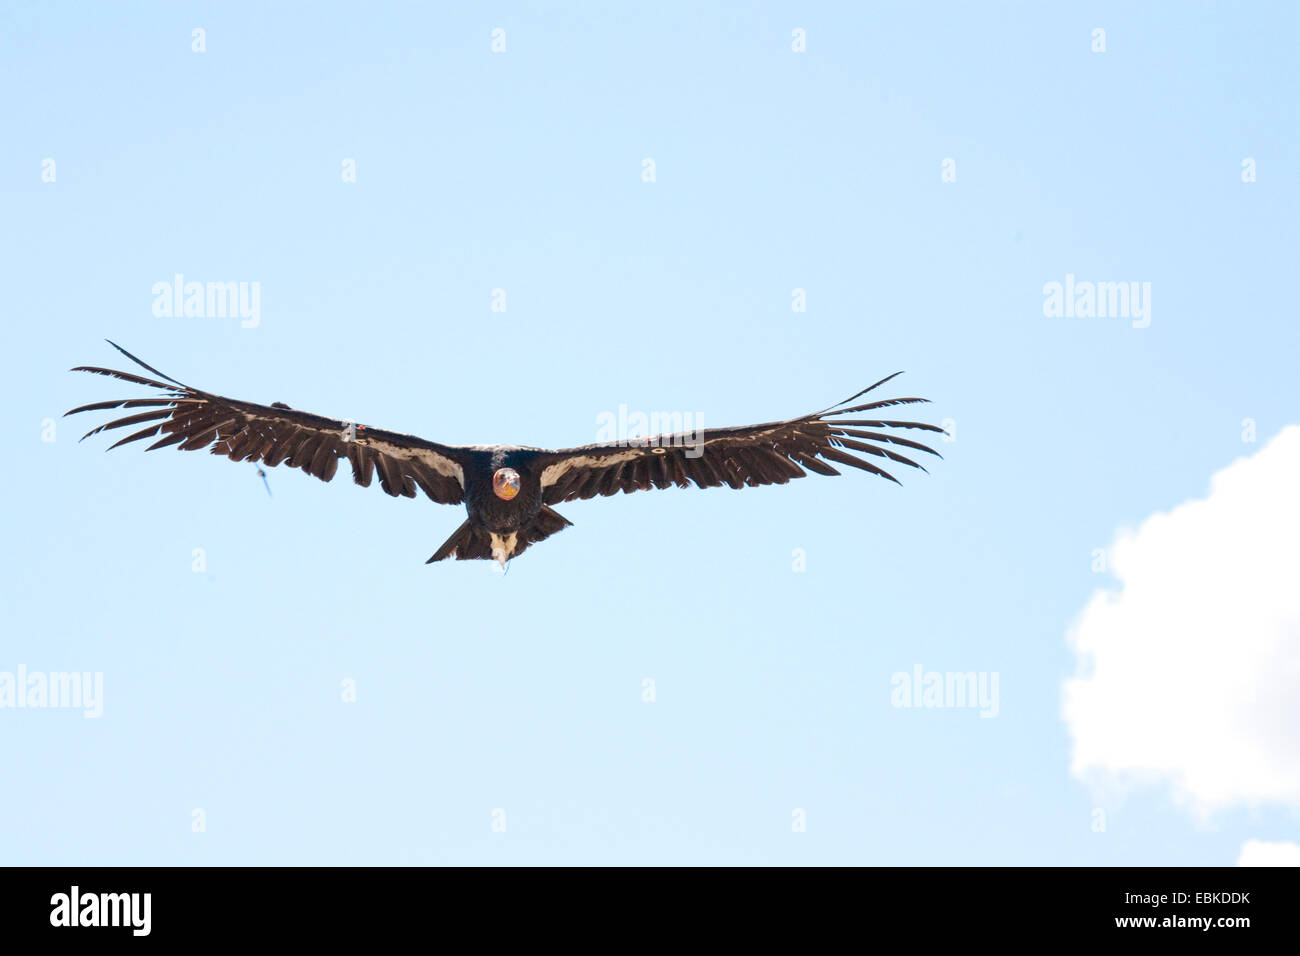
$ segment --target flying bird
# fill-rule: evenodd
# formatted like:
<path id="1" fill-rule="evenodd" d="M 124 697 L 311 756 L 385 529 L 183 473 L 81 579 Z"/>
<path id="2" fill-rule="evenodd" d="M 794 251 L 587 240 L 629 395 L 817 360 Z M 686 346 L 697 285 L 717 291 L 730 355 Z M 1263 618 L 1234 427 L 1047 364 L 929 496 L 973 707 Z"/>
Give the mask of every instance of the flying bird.
<path id="1" fill-rule="evenodd" d="M 906 429 L 944 433 L 933 424 L 875 418 L 880 409 L 928 401 L 914 396 L 850 404 L 902 373 L 896 373 L 824 410 L 788 420 L 553 450 L 511 445 L 452 446 L 293 409 L 280 401 L 265 406 L 194 389 L 158 371 L 110 341 L 125 356 L 163 381 L 113 369 L 85 366 L 72 369 L 111 377 L 162 391 L 149 397 L 96 402 L 70 410 L 66 415 L 112 409 L 145 409 L 93 428 L 83 439 L 103 431 L 136 425 L 145 425 L 109 448 L 160 435 L 146 450 L 175 445 L 184 451 L 208 448 L 214 454 L 273 467 L 284 463 L 328 482 L 335 476 L 340 460 L 348 460 L 355 484 L 368 487 L 376 473 L 386 494 L 414 498 L 421 490 L 436 504 L 465 505 L 469 517 L 427 561 L 493 559 L 502 564 L 571 524 L 551 507 L 563 502 L 669 486 L 739 488 L 784 483 L 807 474 L 839 475 L 834 465 L 850 466 L 898 483 L 882 464 L 895 463 L 926 470 L 896 449 L 903 448 L 939 456 L 932 448 L 897 434 Z"/>

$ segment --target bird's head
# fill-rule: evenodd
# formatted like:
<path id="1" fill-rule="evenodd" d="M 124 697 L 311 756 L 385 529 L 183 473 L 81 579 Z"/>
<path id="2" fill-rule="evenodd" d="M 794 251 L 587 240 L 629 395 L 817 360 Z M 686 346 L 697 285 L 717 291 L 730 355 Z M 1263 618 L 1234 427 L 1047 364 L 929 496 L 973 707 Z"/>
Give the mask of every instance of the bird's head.
<path id="1" fill-rule="evenodd" d="M 509 501 L 516 497 L 520 489 L 520 475 L 512 468 L 500 468 L 493 474 L 493 491 L 501 499 Z"/>

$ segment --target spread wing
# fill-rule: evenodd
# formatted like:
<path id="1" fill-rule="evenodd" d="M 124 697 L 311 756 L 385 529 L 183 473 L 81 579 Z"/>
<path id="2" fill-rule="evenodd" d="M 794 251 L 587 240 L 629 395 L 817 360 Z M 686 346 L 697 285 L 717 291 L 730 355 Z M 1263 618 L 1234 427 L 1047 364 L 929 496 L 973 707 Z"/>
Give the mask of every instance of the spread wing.
<path id="1" fill-rule="evenodd" d="M 874 413 L 892 406 L 927 402 L 920 398 L 885 399 L 854 405 L 850 403 L 902 373 L 896 373 L 828 409 L 790 420 L 733 428 L 709 429 L 606 445 L 592 445 L 541 454 L 543 500 L 548 504 L 652 488 L 729 486 L 733 488 L 786 483 L 811 471 L 825 475 L 839 475 L 834 464 L 854 467 L 898 483 L 884 466 L 893 463 L 926 470 L 899 450 L 918 451 L 941 457 L 932 449 L 897 432 L 910 429 L 944 433 L 942 428 L 927 423 L 843 416 Z"/>
<path id="2" fill-rule="evenodd" d="M 109 376 L 162 391 L 150 397 L 107 401 L 80 406 L 64 414 L 113 409 L 143 409 L 90 430 L 82 439 L 110 429 L 144 425 L 109 448 L 159 436 L 146 450 L 174 445 L 183 450 L 209 449 L 234 461 L 261 462 L 270 468 L 284 463 L 328 482 L 335 476 L 340 458 L 349 460 L 355 483 L 368 487 L 377 472 L 382 490 L 393 496 L 415 497 L 417 487 L 439 504 L 457 504 L 463 501 L 464 470 L 471 461 L 467 449 L 441 445 L 408 435 L 390 432 L 294 410 L 280 403 L 267 406 L 223 397 L 194 389 L 168 377 L 111 342 L 130 359 L 166 382 L 112 369 L 85 366 L 72 369 Z"/>

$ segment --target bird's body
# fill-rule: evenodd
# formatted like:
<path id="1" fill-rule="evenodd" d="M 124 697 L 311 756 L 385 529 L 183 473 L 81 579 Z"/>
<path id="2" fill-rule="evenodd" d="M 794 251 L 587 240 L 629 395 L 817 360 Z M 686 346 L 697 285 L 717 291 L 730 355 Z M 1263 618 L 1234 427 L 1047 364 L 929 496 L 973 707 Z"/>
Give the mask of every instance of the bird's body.
<path id="1" fill-rule="evenodd" d="M 530 466 L 535 450 L 521 447 L 496 446 L 490 449 L 477 450 L 473 456 L 474 466 L 467 471 L 465 493 L 467 509 L 471 519 L 489 531 L 500 534 L 508 534 L 524 529 L 537 517 L 543 505 L 540 478 Z M 510 469 L 519 476 L 518 490 L 511 498 L 505 499 L 495 491 L 493 478 L 504 469 Z"/>
<path id="2" fill-rule="evenodd" d="M 78 369 L 164 390 L 158 397 L 100 402 L 76 408 L 66 414 L 115 408 L 148 409 L 102 425 L 87 434 L 135 424 L 147 425 L 110 447 L 162 434 L 149 449 L 175 445 L 184 450 L 206 449 L 234 460 L 297 467 L 327 482 L 334 477 L 340 460 L 348 459 L 357 485 L 368 486 L 377 473 L 383 490 L 393 496 L 415 497 L 418 489 L 438 504 L 465 504 L 468 518 L 428 561 L 449 558 L 507 560 L 571 524 L 550 506 L 561 502 L 653 488 L 779 485 L 810 472 L 839 475 L 832 463 L 847 465 L 896 481 L 889 472 L 858 455 L 864 454 L 913 467 L 922 467 L 889 446 L 899 446 L 938 455 L 931 448 L 893 433 L 898 429 L 943 430 L 927 423 L 839 417 L 926 400 L 917 398 L 886 399 L 850 406 L 851 401 L 889 381 L 892 375 L 829 409 L 790 420 L 554 450 L 517 446 L 452 446 L 299 411 L 279 401 L 267 406 L 231 399 L 188 387 L 113 346 L 165 382 L 111 369 L 83 366 Z"/>
<path id="3" fill-rule="evenodd" d="M 468 515 L 467 522 L 429 561 L 440 560 L 448 546 L 459 556 L 476 556 L 486 548 L 486 556 L 503 563 L 539 538 L 530 536 L 541 529 L 538 525 L 543 510 L 561 521 L 559 526 L 551 527 L 542 538 L 569 523 L 544 505 L 540 476 L 534 465 L 537 450 L 518 446 L 493 446 L 473 449 L 465 478 L 465 502 Z M 506 500 L 494 489 L 494 479 L 505 468 L 518 475 L 518 491 Z"/>

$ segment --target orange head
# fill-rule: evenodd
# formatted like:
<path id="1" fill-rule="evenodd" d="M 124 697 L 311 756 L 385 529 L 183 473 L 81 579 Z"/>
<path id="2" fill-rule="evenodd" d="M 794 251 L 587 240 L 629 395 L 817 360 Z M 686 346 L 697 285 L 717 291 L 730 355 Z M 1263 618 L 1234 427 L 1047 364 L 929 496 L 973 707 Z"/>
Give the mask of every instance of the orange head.
<path id="1" fill-rule="evenodd" d="M 520 476 L 513 468 L 500 468 L 493 474 L 493 491 L 499 498 L 508 501 L 516 497 L 520 489 Z"/>

